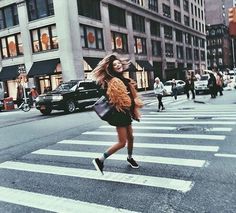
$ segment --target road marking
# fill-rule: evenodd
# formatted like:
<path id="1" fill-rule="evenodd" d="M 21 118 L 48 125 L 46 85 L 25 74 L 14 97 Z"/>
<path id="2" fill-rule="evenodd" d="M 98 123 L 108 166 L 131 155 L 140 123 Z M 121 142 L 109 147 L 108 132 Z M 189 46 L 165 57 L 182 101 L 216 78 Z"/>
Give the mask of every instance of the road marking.
<path id="1" fill-rule="evenodd" d="M 133 129 L 139 129 L 156 130 L 178 130 L 178 128 L 177 127 L 163 126 L 136 126 L 137 124 L 136 122 L 133 126 Z M 221 128 L 215 127 L 217 128 L 205 128 L 204 131 L 212 132 L 216 131 L 217 132 L 228 132 L 232 131 L 232 128 Z M 102 126 L 98 127 L 100 128 L 115 129 L 115 127 L 108 125 L 104 125 Z"/>
<path id="2" fill-rule="evenodd" d="M 227 117 L 230 117 L 235 116 L 234 118 L 236 118 L 236 114 L 235 115 L 229 114 L 222 114 L 220 115 L 216 114 L 212 114 L 208 113 L 207 115 L 201 114 L 192 114 L 194 113 L 188 114 L 167 114 L 166 112 L 164 113 L 159 113 L 155 112 L 155 114 L 143 114 L 142 117 L 159 117 L 157 118 L 162 117 L 178 117 L 176 118 L 182 117 L 180 118 L 187 117 L 207 117 L 205 116 L 210 117 L 210 116 L 212 117 L 216 117 L 216 118 L 221 116 L 229 118 Z"/>
<path id="3" fill-rule="evenodd" d="M 198 111 L 192 110 L 171 110 L 169 111 L 167 110 L 162 112 L 170 115 L 176 115 L 176 113 L 181 113 L 181 116 L 184 112 L 185 116 L 187 114 L 191 114 L 195 113 L 197 115 L 195 116 L 202 115 L 207 115 L 205 114 L 209 115 L 209 114 L 213 116 L 226 115 L 236 115 L 236 112 L 232 111 L 233 112 L 228 111 L 230 112 L 222 111 L 216 111 L 215 109 L 213 114 L 211 109 L 211 111 L 207 110 Z M 152 114 L 157 114 L 157 112 L 155 111 L 152 111 L 148 113 Z M 158 114 L 160 114 L 159 112 Z"/>
<path id="4" fill-rule="evenodd" d="M 175 165 L 182 166 L 198 167 L 202 167 L 206 164 L 205 160 L 188 159 L 182 158 L 177 158 L 163 157 L 151 156 L 135 155 L 135 159 L 140 162 L 152 163 L 163 164 Z M 101 155 L 101 153 L 87 152 L 72 151 L 56 150 L 45 149 L 41 149 L 31 153 L 31 154 L 48 155 L 58 156 L 69 157 L 91 158 L 95 158 Z M 126 161 L 127 155 L 123 154 L 117 154 L 110 156 L 109 159 Z"/>
<path id="5" fill-rule="evenodd" d="M 82 169 L 65 167 L 55 166 L 46 165 L 34 164 L 19 162 L 8 161 L 0 164 L 0 168 L 31 172 L 48 174 L 59 175 L 71 177 L 75 177 L 91 179 L 106 181 L 117 182 L 146 186 L 163 188 L 175 190 L 183 192 L 186 192 L 192 189 L 194 183 L 191 181 L 182 180 L 171 178 L 158 177 L 141 175 L 130 174 L 113 172 L 104 172 L 104 175 L 100 175 L 97 171 L 93 170 Z"/>
<path id="6" fill-rule="evenodd" d="M 151 143 L 137 143 L 135 142 L 134 146 L 138 148 L 145 148 L 168 149 L 178 150 L 193 151 L 201 151 L 212 152 L 216 152 L 219 150 L 219 146 L 208 146 L 192 145 L 174 144 L 169 144 Z M 110 146 L 114 144 L 114 141 L 107 142 L 101 141 L 92 141 L 74 140 L 64 140 L 57 143 L 61 144 L 65 144 L 82 145 L 102 146 Z"/>
<path id="7" fill-rule="evenodd" d="M 156 137 L 161 138 L 159 137 L 166 138 L 175 138 L 192 139 L 197 139 L 218 140 L 224 140 L 225 138 L 225 136 L 223 135 L 210 135 L 192 134 L 173 134 L 155 133 L 134 133 L 134 136 L 141 137 Z M 108 135 L 115 136 L 117 135 L 116 132 L 112 132 L 96 131 L 88 131 L 81 133 L 84 135 Z"/>
<path id="8" fill-rule="evenodd" d="M 86 202 L 60 197 L 32 192 L 15 189 L 3 187 L 0 186 L 0 201 L 15 204 L 30 207 L 53 212 L 68 213 L 76 213 L 81 212 L 92 213 L 96 212 L 97 213 L 101 213 L 120 212 L 129 213 L 134 212 L 128 210 L 117 208 L 102 205 L 93 203 Z"/>
<path id="9" fill-rule="evenodd" d="M 217 157 L 221 157 L 232 158 L 236 158 L 236 154 L 225 154 L 221 153 L 223 154 L 217 153 L 214 155 Z"/>
<path id="10" fill-rule="evenodd" d="M 204 124 L 202 125 L 206 124 L 221 125 L 235 125 L 236 123 L 236 122 L 228 121 L 223 121 L 225 122 L 219 121 L 203 121 L 199 120 L 195 121 L 197 120 L 191 121 L 162 121 L 164 120 L 160 121 L 145 121 L 141 120 L 141 123 L 144 124 Z"/>

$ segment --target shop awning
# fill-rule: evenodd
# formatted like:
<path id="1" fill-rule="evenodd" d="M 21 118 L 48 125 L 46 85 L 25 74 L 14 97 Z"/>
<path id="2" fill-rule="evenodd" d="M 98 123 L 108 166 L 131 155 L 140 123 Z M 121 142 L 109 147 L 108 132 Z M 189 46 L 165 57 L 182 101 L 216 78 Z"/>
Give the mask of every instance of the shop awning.
<path id="1" fill-rule="evenodd" d="M 29 69 L 28 77 L 42 76 L 46 75 L 50 75 L 55 74 L 55 70 L 58 63 L 60 63 L 60 59 L 58 57 L 57 59 L 53 59 L 47 60 L 42 61 L 34 62 L 30 70 Z"/>
<path id="2" fill-rule="evenodd" d="M 18 77 L 19 73 L 18 70 L 19 65 L 12 65 L 14 66 L 3 67 L 0 73 L 0 81 L 14 80 Z"/>
<path id="3" fill-rule="evenodd" d="M 102 58 L 88 57 L 84 57 L 84 59 L 89 65 L 93 70 L 97 65 L 102 59 Z"/>
<path id="4" fill-rule="evenodd" d="M 145 71 L 154 71 L 154 68 L 148 61 L 138 60 L 136 61 L 141 68 L 144 68 Z"/>

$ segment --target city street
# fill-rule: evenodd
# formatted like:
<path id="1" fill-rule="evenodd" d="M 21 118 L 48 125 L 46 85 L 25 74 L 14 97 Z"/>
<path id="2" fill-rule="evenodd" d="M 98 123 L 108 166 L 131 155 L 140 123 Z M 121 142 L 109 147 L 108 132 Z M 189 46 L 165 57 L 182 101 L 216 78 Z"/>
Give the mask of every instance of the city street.
<path id="1" fill-rule="evenodd" d="M 236 208 L 236 167 L 235 163 L 236 153 L 235 141 L 236 117 L 236 97 L 235 90 L 231 91 L 224 91 L 224 96 L 219 96 L 215 99 L 210 99 L 210 95 L 198 95 L 195 100 L 188 100 L 185 95 L 178 96 L 177 101 L 170 97 L 164 97 L 165 110 L 157 113 L 157 101 L 152 91 L 141 92 L 145 105 L 142 111 L 142 118 L 140 122 L 133 122 L 135 142 L 134 157 L 140 164 L 140 169 L 132 169 L 126 162 L 127 152 L 126 148 L 111 156 L 105 163 L 104 176 L 99 175 L 92 164 L 92 159 L 101 155 L 109 146 L 117 140 L 115 129 L 99 119 L 91 109 L 71 114 L 55 111 L 49 116 L 42 116 L 38 110 L 34 109 L 28 112 L 18 111 L 20 110 L 0 112 L 0 212 L 103 212 L 146 212 L 150 213 L 199 212 L 235 212 Z"/>

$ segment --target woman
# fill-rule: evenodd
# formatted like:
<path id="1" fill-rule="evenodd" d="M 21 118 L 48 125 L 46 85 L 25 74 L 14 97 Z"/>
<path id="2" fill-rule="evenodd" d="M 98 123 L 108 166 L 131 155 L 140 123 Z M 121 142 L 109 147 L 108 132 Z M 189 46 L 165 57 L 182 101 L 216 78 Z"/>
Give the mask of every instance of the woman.
<path id="1" fill-rule="evenodd" d="M 172 79 L 171 85 L 172 95 L 175 99 L 176 101 L 177 99 L 177 95 L 178 93 L 176 81 L 175 79 Z"/>
<path id="2" fill-rule="evenodd" d="M 140 115 L 138 110 L 142 107 L 142 101 L 138 97 L 137 92 L 135 88 L 136 84 L 132 79 L 124 78 L 123 71 L 128 69 L 130 62 L 126 60 L 122 59 L 116 54 L 112 54 L 105 57 L 97 66 L 93 71 L 93 75 L 97 82 L 105 91 L 106 96 L 108 97 L 110 103 L 116 107 L 116 111 L 108 122 L 111 126 L 116 126 L 116 130 L 118 135 L 118 142 L 107 149 L 101 157 L 93 160 L 93 163 L 96 169 L 103 174 L 104 161 L 110 156 L 122 148 L 127 144 L 128 154 L 127 160 L 132 168 L 140 168 L 136 161 L 132 158 L 133 146 L 133 130 L 131 124 L 133 119 L 139 121 Z"/>
<path id="3" fill-rule="evenodd" d="M 207 85 L 209 89 L 211 97 L 212 98 L 216 98 L 216 79 L 213 73 L 210 73 L 210 78 L 208 80 L 208 85 Z"/>
<path id="4" fill-rule="evenodd" d="M 158 110 L 157 110 L 158 112 L 165 109 L 162 101 L 163 93 L 165 89 L 163 84 L 157 76 L 155 79 L 154 88 L 154 92 L 158 100 Z"/>

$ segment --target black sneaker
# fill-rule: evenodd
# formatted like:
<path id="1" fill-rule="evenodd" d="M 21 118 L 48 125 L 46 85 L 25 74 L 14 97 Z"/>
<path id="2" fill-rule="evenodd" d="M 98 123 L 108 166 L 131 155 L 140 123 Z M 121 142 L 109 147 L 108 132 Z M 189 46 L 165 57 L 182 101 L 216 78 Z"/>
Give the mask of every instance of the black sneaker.
<path id="1" fill-rule="evenodd" d="M 103 175 L 104 175 L 103 172 L 104 165 L 103 162 L 102 162 L 97 158 L 92 161 L 92 162 L 94 165 L 97 171 L 101 173 Z"/>
<path id="2" fill-rule="evenodd" d="M 131 167 L 136 169 L 140 167 L 139 166 L 136 161 L 132 158 L 127 158 L 127 160 Z"/>

